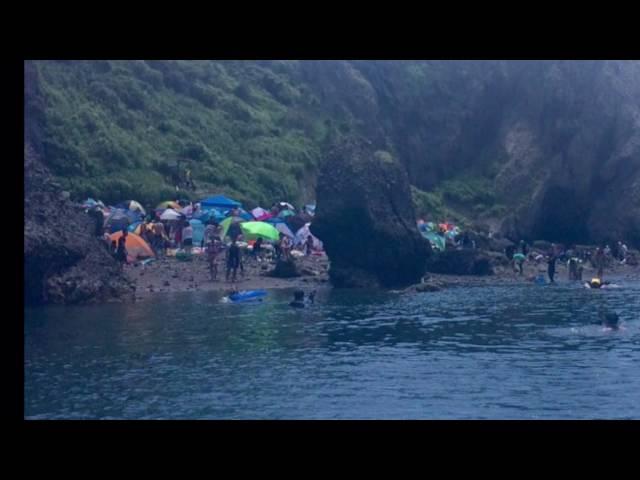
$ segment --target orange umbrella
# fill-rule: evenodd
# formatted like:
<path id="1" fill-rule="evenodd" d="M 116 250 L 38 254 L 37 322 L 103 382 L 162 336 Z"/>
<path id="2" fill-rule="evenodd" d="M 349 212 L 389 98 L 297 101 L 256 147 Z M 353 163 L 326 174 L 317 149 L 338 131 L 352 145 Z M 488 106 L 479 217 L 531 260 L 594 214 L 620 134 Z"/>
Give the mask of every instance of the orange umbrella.
<path id="1" fill-rule="evenodd" d="M 152 250 L 144 239 L 135 233 L 128 233 L 125 242 L 125 246 L 127 250 L 128 256 L 132 261 L 140 257 L 153 257 L 155 256 Z M 117 241 L 122 235 L 122 231 L 119 231 L 110 235 L 110 241 Z"/>

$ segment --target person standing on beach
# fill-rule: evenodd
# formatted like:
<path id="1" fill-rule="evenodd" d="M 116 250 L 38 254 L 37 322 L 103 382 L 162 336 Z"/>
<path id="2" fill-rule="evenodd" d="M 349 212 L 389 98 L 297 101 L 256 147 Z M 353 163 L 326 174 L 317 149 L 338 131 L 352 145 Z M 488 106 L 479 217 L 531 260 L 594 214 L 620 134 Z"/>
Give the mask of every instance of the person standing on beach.
<path id="1" fill-rule="evenodd" d="M 308 235 L 308 236 L 305 243 L 306 251 L 306 256 L 310 256 L 312 254 L 313 248 L 313 237 L 310 235 Z"/>
<path id="2" fill-rule="evenodd" d="M 240 265 L 240 249 L 235 240 L 234 240 L 229 248 L 227 252 L 226 267 L 226 281 L 229 281 L 230 274 L 232 273 L 232 282 L 236 283 L 237 270 Z"/>
<path id="3" fill-rule="evenodd" d="M 603 274 L 606 257 L 605 253 L 601 247 L 597 247 L 594 259 L 594 265 L 597 269 L 597 276 L 602 282 L 603 278 Z"/>
<path id="4" fill-rule="evenodd" d="M 547 262 L 548 264 L 548 275 L 551 283 L 554 283 L 555 270 L 555 266 L 557 258 L 555 251 L 553 249 L 549 251 L 549 257 Z"/>
<path id="5" fill-rule="evenodd" d="M 189 222 L 185 222 L 184 225 L 185 225 L 182 231 L 182 238 L 184 247 L 186 252 L 190 254 L 193 243 L 193 228 Z"/>
<path id="6" fill-rule="evenodd" d="M 220 252 L 221 248 L 221 242 L 217 238 L 213 238 L 207 245 L 207 251 L 206 249 L 207 256 L 207 260 L 211 281 L 215 281 L 217 278 L 217 258 Z M 228 274 L 227 277 L 228 280 Z"/>
<path id="7" fill-rule="evenodd" d="M 128 254 L 126 248 L 126 236 L 123 234 L 118 240 L 116 252 L 116 258 L 120 265 L 121 269 L 124 269 L 124 266 L 127 262 L 127 256 Z"/>

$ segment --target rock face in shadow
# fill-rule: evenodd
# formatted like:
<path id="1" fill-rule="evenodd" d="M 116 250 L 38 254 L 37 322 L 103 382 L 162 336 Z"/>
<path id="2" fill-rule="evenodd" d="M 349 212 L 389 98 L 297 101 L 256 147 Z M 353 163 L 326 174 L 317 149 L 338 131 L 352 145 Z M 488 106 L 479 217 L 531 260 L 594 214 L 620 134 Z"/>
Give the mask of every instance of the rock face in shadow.
<path id="1" fill-rule="evenodd" d="M 402 166 L 387 152 L 375 150 L 368 141 L 353 137 L 334 146 L 322 166 L 318 180 L 316 214 L 310 228 L 313 234 L 322 240 L 327 254 L 331 262 L 330 279 L 335 287 L 378 287 L 393 288 L 416 283 L 424 275 L 426 262 L 431 252 L 430 246 L 417 230 L 407 173 Z"/>
<path id="2" fill-rule="evenodd" d="M 448 250 L 434 255 L 427 261 L 427 270 L 432 273 L 456 275 L 494 275 L 491 258 L 486 253 L 476 250 L 467 249 L 469 250 Z"/>
<path id="3" fill-rule="evenodd" d="M 50 177 L 49 173 L 36 157 L 31 148 L 26 146 L 24 161 L 25 184 L 24 212 L 24 301 L 27 305 L 52 303 L 59 304 L 98 302 L 112 300 L 133 300 L 134 287 L 122 274 L 119 267 L 100 240 L 93 236 L 95 226 L 87 215 L 76 209 Z"/>

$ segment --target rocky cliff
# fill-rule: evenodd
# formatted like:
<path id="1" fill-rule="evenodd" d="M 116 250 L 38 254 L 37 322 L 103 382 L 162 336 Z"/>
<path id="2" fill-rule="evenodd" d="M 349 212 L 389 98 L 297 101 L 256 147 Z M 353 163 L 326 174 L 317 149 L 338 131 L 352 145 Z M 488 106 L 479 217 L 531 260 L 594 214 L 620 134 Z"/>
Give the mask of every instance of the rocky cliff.
<path id="1" fill-rule="evenodd" d="M 424 240 L 417 230 L 408 179 L 405 169 L 388 152 L 376 150 L 370 142 L 362 139 L 353 139 L 337 144 L 327 157 L 320 171 L 317 188 L 318 199 L 315 218 L 311 226 L 312 233 L 323 239 L 326 252 L 331 262 L 330 279 L 333 285 L 339 287 L 398 287 L 416 283 L 422 277 L 431 250 L 428 242 Z"/>
<path id="2" fill-rule="evenodd" d="M 25 146 L 24 167 L 25 178 L 24 217 L 24 304 L 63 303 L 81 303 L 123 299 L 132 300 L 134 287 L 126 280 L 100 240 L 93 236 L 94 225 L 86 214 L 75 208 L 52 179 L 48 171 L 36 157 L 32 149 Z"/>
<path id="3" fill-rule="evenodd" d="M 313 199 L 318 168 L 331 143 L 342 137 L 365 136 L 377 150 L 389 151 L 407 170 L 411 184 L 422 192 L 421 215 L 499 226 L 510 237 L 582 243 L 622 238 L 640 247 L 640 61 L 444 61 L 135 61 L 35 62 L 25 69 L 26 130 L 32 134 L 34 146 L 65 188 L 79 197 L 97 196 L 108 202 L 131 197 L 154 203 L 175 191 L 168 168 L 178 159 L 191 167 L 197 186 L 265 205 L 285 197 L 297 203 Z"/>

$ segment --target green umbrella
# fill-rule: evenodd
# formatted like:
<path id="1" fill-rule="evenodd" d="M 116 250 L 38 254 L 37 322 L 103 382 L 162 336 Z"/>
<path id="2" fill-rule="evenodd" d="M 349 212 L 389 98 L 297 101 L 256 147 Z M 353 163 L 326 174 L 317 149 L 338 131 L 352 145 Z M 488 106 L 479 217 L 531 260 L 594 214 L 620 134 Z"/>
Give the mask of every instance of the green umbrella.
<path id="1" fill-rule="evenodd" d="M 285 218 L 289 216 L 295 215 L 296 214 L 292 211 L 288 209 L 285 209 L 280 212 L 278 216 L 282 218 Z"/>
<path id="2" fill-rule="evenodd" d="M 253 240 L 261 237 L 267 240 L 278 241 L 280 232 L 270 224 L 264 222 L 254 221 L 245 222 L 240 225 L 244 236 L 247 240 Z"/>

